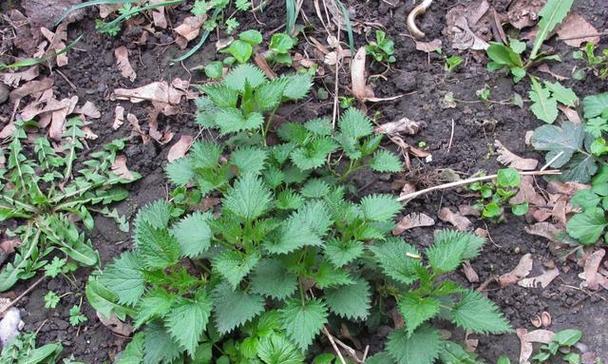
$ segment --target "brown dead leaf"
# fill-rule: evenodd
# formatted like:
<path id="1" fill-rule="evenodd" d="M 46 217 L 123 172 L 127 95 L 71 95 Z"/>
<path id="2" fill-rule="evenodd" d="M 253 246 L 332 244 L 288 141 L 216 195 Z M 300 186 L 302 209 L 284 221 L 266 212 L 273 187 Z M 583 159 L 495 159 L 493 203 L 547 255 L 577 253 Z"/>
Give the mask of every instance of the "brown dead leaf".
<path id="1" fill-rule="evenodd" d="M 546 271 L 540 275 L 535 277 L 527 278 L 523 279 L 518 282 L 518 285 L 528 288 L 538 288 L 539 284 L 541 288 L 545 288 L 559 275 L 559 271 L 557 268 L 553 268 Z"/>
<path id="2" fill-rule="evenodd" d="M 178 105 L 184 93 L 172 87 L 165 81 L 161 81 L 159 82 L 155 82 L 133 89 L 122 89 L 124 88 L 115 89 L 112 96 L 116 99 L 123 100 L 127 100 L 133 103 L 139 103 L 145 101 L 149 101 L 167 104 Z"/>
<path id="3" fill-rule="evenodd" d="M 359 101 L 363 102 L 369 97 L 374 97 L 373 93 L 367 85 L 366 80 L 366 47 L 361 47 L 356 53 L 354 57 L 351 62 L 351 79 L 352 93 Z"/>
<path id="4" fill-rule="evenodd" d="M 396 121 L 385 123 L 375 128 L 375 133 L 386 134 L 396 134 L 403 133 L 411 135 L 416 135 L 425 124 L 420 122 L 414 121 L 406 117 L 404 117 Z"/>
<path id="5" fill-rule="evenodd" d="M 557 80 L 559 81 L 566 80 L 569 78 L 555 73 L 554 73 L 545 62 L 537 67 L 537 70 L 541 72 L 546 73 L 552 76 Z"/>
<path id="6" fill-rule="evenodd" d="M 547 191 L 552 194 L 562 194 L 570 197 L 570 196 L 574 195 L 578 191 L 591 188 L 592 186 L 576 182 L 569 182 L 553 181 L 553 180 L 548 183 L 547 187 Z"/>
<path id="7" fill-rule="evenodd" d="M 433 226 L 435 223 L 434 219 L 427 215 L 423 213 L 410 213 L 402 218 L 396 225 L 392 231 L 392 234 L 396 236 L 401 234 L 405 231 L 417 227 Z"/>
<path id="8" fill-rule="evenodd" d="M 481 215 L 480 211 L 472 206 L 468 205 L 459 205 L 458 208 L 459 213 L 463 215 L 464 216 L 472 216 L 477 217 L 481 216 Z"/>
<path id="9" fill-rule="evenodd" d="M 586 258 L 584 265 L 584 272 L 580 274 L 579 273 L 579 277 L 585 280 L 583 286 L 585 286 L 591 290 L 597 290 L 600 288 L 599 279 L 601 278 L 598 272 L 602 261 L 606 253 L 605 249 L 599 249 Z"/>
<path id="10" fill-rule="evenodd" d="M 137 136 L 141 137 L 143 144 L 147 144 L 150 140 L 150 136 L 147 134 L 142 130 L 138 119 L 134 114 L 128 113 L 126 118 L 130 125 L 132 130 L 131 135 L 132 136 Z"/>
<path id="11" fill-rule="evenodd" d="M 522 158 L 508 150 L 499 140 L 495 140 L 494 144 L 497 149 L 498 156 L 497 157 L 498 162 L 521 171 L 531 171 L 536 169 L 538 165 L 538 161 L 534 159 L 528 158 Z"/>
<path id="12" fill-rule="evenodd" d="M 18 87 L 21 82 L 31 81 L 39 76 L 39 66 L 34 66 L 20 72 L 5 73 L 2 75 L 3 83 L 13 88 Z"/>
<path id="13" fill-rule="evenodd" d="M 92 140 L 96 140 L 98 137 L 98 135 L 93 132 L 88 126 L 84 126 L 82 129 L 84 136 L 85 139 Z"/>
<path id="14" fill-rule="evenodd" d="M 543 311 L 541 314 L 540 319 L 541 317 L 541 322 L 542 326 L 546 328 L 550 326 L 552 322 L 552 320 L 551 316 L 547 311 Z"/>
<path id="15" fill-rule="evenodd" d="M 186 154 L 192 144 L 194 138 L 189 135 L 182 135 L 178 141 L 171 147 L 168 153 L 167 158 L 170 162 L 182 157 Z"/>
<path id="16" fill-rule="evenodd" d="M 134 180 L 134 176 L 132 172 L 128 168 L 127 163 L 127 159 L 125 155 L 117 155 L 111 167 L 112 172 L 123 179 L 131 181 Z"/>
<path id="17" fill-rule="evenodd" d="M 89 101 L 86 101 L 84 105 L 80 107 L 75 108 L 74 112 L 77 114 L 80 114 L 88 118 L 95 119 L 97 119 L 101 117 L 101 113 L 100 112 L 95 105 L 95 104 Z"/>
<path id="18" fill-rule="evenodd" d="M 166 20 L 165 13 L 165 8 L 166 7 L 162 6 L 155 9 L 152 14 L 154 26 L 162 29 L 166 29 L 168 25 L 167 18 Z M 163 2 L 166 0 L 150 0 L 149 3 L 153 5 L 155 5 Z"/>
<path id="19" fill-rule="evenodd" d="M 520 187 L 516 195 L 512 197 L 508 202 L 513 205 L 527 202 L 531 205 L 540 206 L 546 205 L 546 202 L 543 196 L 538 193 L 534 185 L 534 180 L 532 176 L 522 176 L 521 179 Z"/>
<path id="20" fill-rule="evenodd" d="M 558 27 L 556 31 L 559 39 L 564 41 L 567 45 L 578 48 L 585 43 L 589 43 L 598 44 L 600 40 L 600 35 L 593 36 L 595 34 L 599 34 L 596 28 L 577 13 L 570 13 L 562 24 Z M 591 34 L 592 36 L 586 36 Z"/>
<path id="21" fill-rule="evenodd" d="M 9 98 L 13 104 L 16 100 L 20 99 L 26 96 L 31 96 L 36 97 L 36 95 L 41 95 L 45 91 L 52 88 L 54 82 L 52 78 L 44 78 L 40 80 L 34 80 L 27 82 L 18 88 L 11 91 Z"/>
<path id="22" fill-rule="evenodd" d="M 174 32 L 178 34 L 178 37 L 176 37 L 176 42 L 182 49 L 186 48 L 187 44 L 192 40 L 198 37 L 201 28 L 206 19 L 206 16 L 189 16 L 183 19 L 182 24 L 175 28 Z"/>
<path id="23" fill-rule="evenodd" d="M 462 269 L 465 276 L 470 283 L 475 283 L 479 282 L 479 277 L 477 273 L 467 260 L 462 264 Z"/>
<path id="24" fill-rule="evenodd" d="M 517 29 L 521 29 L 533 26 L 538 22 L 538 14 L 547 1 L 545 0 L 514 0 L 510 5 L 506 15 L 507 19 L 507 22 Z"/>
<path id="25" fill-rule="evenodd" d="M 65 123 L 67 116 L 71 114 L 74 110 L 78 101 L 78 96 L 74 96 L 68 100 L 67 98 L 57 102 L 64 107 L 52 112 L 51 123 L 48 131 L 49 137 L 55 140 L 60 140 L 63 135 Z"/>
<path id="26" fill-rule="evenodd" d="M 576 124 L 581 124 L 582 120 L 580 116 L 577 111 L 573 109 L 563 105 L 559 104 L 558 107 L 559 110 L 562 111 L 568 120 Z"/>
<path id="27" fill-rule="evenodd" d="M 530 321 L 532 325 L 536 328 L 540 328 L 542 325 L 542 323 L 540 315 L 535 315 Z"/>
<path id="28" fill-rule="evenodd" d="M 130 63 L 128 56 L 128 50 L 124 45 L 115 49 L 114 53 L 116 58 L 116 62 L 117 66 L 123 77 L 127 78 L 131 81 L 135 80 L 137 75 Z"/>
<path id="29" fill-rule="evenodd" d="M 476 50 L 486 50 L 489 46 L 488 41 L 491 37 L 489 22 L 489 18 L 485 16 L 490 8 L 489 3 L 485 0 L 474 1 L 466 5 L 458 4 L 451 8 L 446 15 L 446 25 L 444 32 L 451 41 L 452 48 L 463 50 L 469 49 Z"/>
<path id="30" fill-rule="evenodd" d="M 120 320 L 113 314 L 108 318 L 104 317 L 101 313 L 97 312 L 97 316 L 102 324 L 112 331 L 118 335 L 125 337 L 129 337 L 133 333 L 134 329 L 131 325 L 124 322 Z"/>
<path id="31" fill-rule="evenodd" d="M 552 214 L 552 209 L 544 208 L 539 208 L 531 207 L 529 211 L 530 211 L 533 218 L 538 222 L 543 222 L 547 220 L 552 217 L 553 213 Z"/>
<path id="32" fill-rule="evenodd" d="M 14 252 L 16 247 L 17 247 L 21 244 L 21 240 L 19 239 L 8 239 L 1 242 L 0 243 L 0 250 L 7 254 L 10 254 Z"/>
<path id="33" fill-rule="evenodd" d="M 102 20 L 106 18 L 113 13 L 119 10 L 122 6 L 122 4 L 103 4 L 99 5 L 99 16 Z"/>
<path id="34" fill-rule="evenodd" d="M 114 120 L 112 127 L 113 130 L 117 130 L 124 123 L 125 117 L 124 113 L 125 111 L 124 107 L 117 105 L 115 109 L 115 113 Z"/>
<path id="35" fill-rule="evenodd" d="M 448 222 L 454 226 L 461 231 L 466 231 L 471 227 L 472 223 L 467 217 L 463 216 L 459 213 L 452 212 L 449 208 L 445 207 L 438 212 L 438 216 L 443 222 Z"/>
<path id="36" fill-rule="evenodd" d="M 442 46 L 442 41 L 439 39 L 434 39 L 433 41 L 427 42 L 415 41 L 415 45 L 417 50 L 429 53 L 439 50 L 441 50 Z"/>
<path id="37" fill-rule="evenodd" d="M 565 196 L 560 196 L 555 202 L 552 209 L 551 214 L 555 222 L 556 222 L 562 226 L 566 225 L 567 221 L 566 214 L 571 210 L 569 207 L 568 198 Z"/>
<path id="38" fill-rule="evenodd" d="M 552 341 L 555 334 L 551 331 L 543 329 L 540 329 L 529 332 L 524 328 L 518 328 L 516 331 L 517 335 L 520 340 L 520 346 L 521 344 L 519 363 L 522 364 L 530 364 L 529 360 L 533 352 L 533 343 L 538 343 L 547 344 Z"/>
<path id="39" fill-rule="evenodd" d="M 522 256 L 519 262 L 515 268 L 511 271 L 502 275 L 498 278 L 498 282 L 503 288 L 509 285 L 515 284 L 521 280 L 529 275 L 533 267 L 533 260 L 531 254 L 528 253 Z"/>
<path id="40" fill-rule="evenodd" d="M 559 229 L 556 225 L 546 222 L 540 222 L 533 225 L 524 227 L 524 230 L 529 234 L 543 237 L 551 241 L 556 242 L 560 242 L 557 238 L 559 234 L 562 230 Z"/>

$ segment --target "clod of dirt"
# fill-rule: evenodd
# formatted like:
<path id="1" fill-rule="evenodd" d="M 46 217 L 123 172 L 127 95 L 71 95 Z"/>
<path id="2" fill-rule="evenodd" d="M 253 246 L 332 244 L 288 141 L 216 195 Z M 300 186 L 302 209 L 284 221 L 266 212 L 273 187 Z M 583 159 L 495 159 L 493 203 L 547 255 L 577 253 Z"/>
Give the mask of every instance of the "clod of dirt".
<path id="1" fill-rule="evenodd" d="M 12 307 L 5 312 L 4 318 L 0 322 L 0 342 L 4 347 L 13 340 L 19 333 L 19 332 L 25 325 L 21 318 L 19 309 Z"/>
<path id="2" fill-rule="evenodd" d="M 8 88 L 8 87 L 3 84 L 0 84 L 0 104 L 2 104 L 6 102 L 8 100 L 10 92 Z"/>

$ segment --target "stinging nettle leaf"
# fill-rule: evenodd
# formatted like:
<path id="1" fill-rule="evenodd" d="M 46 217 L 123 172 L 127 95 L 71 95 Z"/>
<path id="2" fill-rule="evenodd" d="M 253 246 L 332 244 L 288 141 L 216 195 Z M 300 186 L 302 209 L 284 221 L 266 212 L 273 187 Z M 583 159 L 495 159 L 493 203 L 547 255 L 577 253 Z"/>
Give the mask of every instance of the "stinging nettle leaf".
<path id="1" fill-rule="evenodd" d="M 255 294 L 249 294 L 238 289 L 234 291 L 231 286 L 226 283 L 221 283 L 213 289 L 212 293 L 214 308 L 214 321 L 219 332 L 225 334 L 244 324 L 264 311 L 264 301 L 263 297 Z"/>
<path id="2" fill-rule="evenodd" d="M 455 305 L 451 311 L 452 321 L 458 326 L 464 329 L 477 333 L 487 334 L 488 333 L 497 334 L 509 332 L 512 330 L 508 322 L 500 312 L 498 307 L 491 301 L 478 292 L 471 290 L 467 290 L 463 295 L 462 300 Z"/>
<path id="3" fill-rule="evenodd" d="M 353 284 L 345 285 L 325 290 L 325 301 L 332 312 L 342 317 L 355 320 L 363 320 L 367 318 L 371 304 L 371 293 L 369 283 L 362 279 L 356 279 Z"/>
<path id="4" fill-rule="evenodd" d="M 438 356 L 442 345 L 442 341 L 437 330 L 428 326 L 422 326 L 410 335 L 405 328 L 395 330 L 389 334 L 386 346 L 386 350 L 398 364 L 408 364 L 412 363 L 421 364 L 433 364 L 435 360 Z"/>
<path id="5" fill-rule="evenodd" d="M 307 349 L 313 341 L 315 337 L 319 334 L 326 323 L 328 314 L 327 309 L 324 303 L 318 299 L 314 299 L 303 302 L 299 300 L 292 300 L 288 302 L 284 308 L 280 310 L 282 324 L 283 328 L 287 334 L 299 347 L 303 352 Z"/>
<path id="6" fill-rule="evenodd" d="M 200 212 L 195 212 L 183 218 L 183 219 L 172 227 L 171 231 L 179 243 L 182 255 L 193 258 L 202 254 L 210 247 L 210 242 L 212 237 L 212 233 L 208 223 L 209 216 L 206 215 Z"/>

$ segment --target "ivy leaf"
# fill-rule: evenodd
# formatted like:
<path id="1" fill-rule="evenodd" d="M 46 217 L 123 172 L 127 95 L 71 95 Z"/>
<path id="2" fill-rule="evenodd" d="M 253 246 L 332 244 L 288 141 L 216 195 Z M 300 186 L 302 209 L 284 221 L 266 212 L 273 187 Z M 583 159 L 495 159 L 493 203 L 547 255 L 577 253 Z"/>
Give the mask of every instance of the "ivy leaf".
<path id="1" fill-rule="evenodd" d="M 388 341 L 386 345 L 386 350 L 398 364 L 408 364 L 412 363 L 421 364 L 433 364 L 435 360 L 438 356 L 442 346 L 442 341 L 437 330 L 428 326 L 422 326 L 410 335 L 405 328 L 393 331 L 388 337 Z"/>
<path id="2" fill-rule="evenodd" d="M 567 223 L 567 231 L 570 236 L 577 240 L 582 244 L 593 244 L 597 242 L 608 225 L 608 222 L 605 217 L 604 210 L 598 207 L 592 207 L 579 214 L 575 214 Z"/>
<path id="3" fill-rule="evenodd" d="M 564 20 L 573 4 L 574 0 L 548 0 L 545 5 L 541 10 L 538 15 L 541 19 L 538 23 L 538 30 L 530 57 L 531 61 L 535 59 L 542 45 L 549 35 L 555 28 L 558 25 Z"/>
<path id="4" fill-rule="evenodd" d="M 286 266 L 278 259 L 264 259 L 257 264 L 255 269 L 252 274 L 251 283 L 252 292 L 277 299 L 281 300 L 287 298 L 296 290 L 298 281 L 296 275 L 288 270 Z"/>
<path id="5" fill-rule="evenodd" d="M 179 244 L 182 255 L 193 258 L 198 256 L 205 252 L 210 246 L 210 242 L 212 237 L 212 233 L 208 223 L 208 217 L 204 214 L 200 212 L 194 212 L 181 220 L 181 221 L 172 227 L 171 231 L 177 240 Z"/>
<path id="6" fill-rule="evenodd" d="M 412 335 L 417 328 L 426 321 L 436 316 L 439 312 L 440 306 L 440 302 L 436 299 L 432 297 L 421 297 L 414 293 L 406 293 L 399 299 L 399 309 L 406 323 L 406 329 L 409 335 Z"/>
<path id="7" fill-rule="evenodd" d="M 195 300 L 184 300 L 173 307 L 167 314 L 164 321 L 168 330 L 171 335 L 177 342 L 183 348 L 193 357 L 196 351 L 200 339 L 206 327 L 212 309 L 211 301 L 207 296 L 206 292 L 202 289 L 196 296 Z"/>
<path id="8" fill-rule="evenodd" d="M 144 293 L 144 281 L 143 274 L 140 269 L 142 263 L 138 257 L 132 252 L 125 252 L 106 267 L 103 273 L 100 277 L 100 282 L 118 296 L 118 303 L 130 305 L 135 304 Z"/>
<path id="9" fill-rule="evenodd" d="M 226 283 L 222 283 L 215 287 L 212 293 L 214 308 L 214 320 L 217 328 L 220 333 L 225 334 L 244 324 L 264 311 L 264 300 L 262 296 L 247 293 L 238 289 L 234 291 L 231 286 Z"/>
<path id="10" fill-rule="evenodd" d="M 292 300 L 288 302 L 284 308 L 280 310 L 282 324 L 283 328 L 289 337 L 299 346 L 302 351 L 306 351 L 314 339 L 320 332 L 326 323 L 328 314 L 326 306 L 318 299 L 314 299 L 303 302 L 299 300 Z"/>
<path id="11" fill-rule="evenodd" d="M 467 290 L 464 294 L 461 301 L 454 306 L 451 311 L 452 321 L 459 327 L 477 333 L 487 334 L 488 333 L 497 334 L 511 332 L 511 327 L 495 304 L 480 293 L 472 290 Z"/>
<path id="12" fill-rule="evenodd" d="M 557 101 L 553 96 L 552 98 L 548 88 L 543 88 L 541 84 L 533 77 L 531 78 L 532 84 L 532 88 L 529 92 L 529 96 L 532 103 L 530 109 L 538 119 L 550 124 L 556 120 L 558 115 Z"/>
<path id="13" fill-rule="evenodd" d="M 365 320 L 369 314 L 371 294 L 369 283 L 362 279 L 356 279 L 353 284 L 346 285 L 334 288 L 327 289 L 325 292 L 325 300 L 331 311 L 332 311 L 339 316 L 353 320 Z"/>

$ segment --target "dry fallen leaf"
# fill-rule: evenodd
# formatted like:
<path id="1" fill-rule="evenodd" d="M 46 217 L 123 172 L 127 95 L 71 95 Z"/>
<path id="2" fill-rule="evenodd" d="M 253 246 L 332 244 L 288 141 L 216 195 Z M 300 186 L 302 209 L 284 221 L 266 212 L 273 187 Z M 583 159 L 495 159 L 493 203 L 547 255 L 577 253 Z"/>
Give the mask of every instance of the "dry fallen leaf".
<path id="1" fill-rule="evenodd" d="M 178 105 L 184 93 L 171 86 L 165 81 L 161 81 L 159 82 L 155 82 L 133 89 L 122 89 L 124 88 L 115 89 L 112 96 L 116 99 L 123 100 L 128 100 L 133 103 L 139 103 L 145 101 L 150 101 L 165 104 Z"/>
<path id="2" fill-rule="evenodd" d="M 580 116 L 577 111 L 573 109 L 563 105 L 559 104 L 558 107 L 559 110 L 562 111 L 568 120 L 576 124 L 581 124 L 582 120 Z"/>
<path id="3" fill-rule="evenodd" d="M 124 113 L 125 111 L 124 107 L 117 105 L 115 109 L 115 114 L 114 121 L 112 127 L 113 130 L 117 130 L 124 123 L 125 117 Z"/>
<path id="4" fill-rule="evenodd" d="M 116 62 L 117 66 L 123 77 L 127 78 L 131 81 L 135 80 L 137 75 L 130 63 L 128 56 L 128 49 L 124 46 L 115 49 L 114 53 L 116 58 Z"/>
<path id="5" fill-rule="evenodd" d="M 465 276 L 470 283 L 475 283 L 479 282 L 479 277 L 477 273 L 467 260 L 465 261 L 462 266 L 463 274 L 464 272 Z"/>
<path id="6" fill-rule="evenodd" d="M 97 312 L 97 316 L 102 324 L 113 332 L 121 336 L 125 337 L 129 337 L 133 333 L 134 329 L 131 325 L 124 322 L 120 320 L 113 314 L 108 318 L 104 317 L 101 313 Z"/>
<path id="7" fill-rule="evenodd" d="M 600 286 L 599 282 L 600 276 L 598 272 L 601 263 L 606 253 L 605 249 L 599 249 L 585 259 L 584 270 L 585 271 L 578 276 L 586 281 L 582 285 L 591 290 L 598 290 Z"/>
<path id="8" fill-rule="evenodd" d="M 187 46 L 188 42 L 196 38 L 199 34 L 202 26 L 206 19 L 206 16 L 190 16 L 185 18 L 181 24 L 173 30 L 179 35 L 176 38 L 176 42 L 182 49 Z"/>
<path id="9" fill-rule="evenodd" d="M 546 202 L 543 196 L 538 193 L 534 185 L 534 180 L 532 176 L 522 176 L 519 191 L 508 202 L 513 205 L 527 202 L 531 205 L 540 206 L 546 205 Z"/>
<path id="10" fill-rule="evenodd" d="M 460 231 L 464 231 L 469 229 L 472 223 L 467 217 L 463 216 L 459 213 L 453 213 L 449 208 L 445 207 L 438 212 L 438 216 L 443 222 L 448 222 L 454 226 Z"/>
<path id="11" fill-rule="evenodd" d="M 15 250 L 15 248 L 21 244 L 21 240 L 19 239 L 8 239 L 1 242 L 0 243 L 0 248 L 4 253 L 9 254 L 13 253 Z"/>
<path id="12" fill-rule="evenodd" d="M 521 171 L 528 171 L 535 170 L 538 165 L 538 161 L 534 159 L 526 158 L 522 158 L 508 150 L 499 140 L 495 140 L 494 144 L 497 150 L 498 155 L 497 158 L 498 162 Z"/>
<path id="13" fill-rule="evenodd" d="M 39 80 L 33 80 L 28 82 L 24 84 L 18 88 L 11 91 L 9 98 L 12 103 L 14 103 L 18 100 L 26 96 L 32 96 L 36 99 L 36 95 L 40 95 L 45 91 L 52 88 L 54 82 L 52 78 L 48 78 L 44 78 Z"/>
<path id="14" fill-rule="evenodd" d="M 401 234 L 405 231 L 417 227 L 433 226 L 435 223 L 434 219 L 427 215 L 423 213 L 410 213 L 402 218 L 396 225 L 392 231 L 392 234 L 396 236 Z"/>
<path id="15" fill-rule="evenodd" d="M 559 242 L 558 238 L 557 238 L 561 231 L 556 225 L 546 222 L 540 222 L 533 225 L 524 227 L 524 230 L 529 234 L 543 237 L 551 241 L 555 242 Z"/>
<path id="16" fill-rule="evenodd" d="M 119 155 L 115 158 L 114 162 L 111 167 L 112 172 L 118 176 L 127 180 L 133 180 L 134 176 L 132 172 L 128 169 L 127 163 L 127 159 L 125 155 Z"/>
<path id="17" fill-rule="evenodd" d="M 514 28 L 521 29 L 530 27 L 536 24 L 538 20 L 538 14 L 547 1 L 545 0 L 514 0 L 511 4 L 506 15 L 507 16 L 507 20 Z"/>
<path id="18" fill-rule="evenodd" d="M 541 322 L 542 326 L 546 328 L 550 326 L 552 322 L 552 320 L 551 316 L 548 311 L 543 311 L 541 314 Z"/>
<path id="19" fill-rule="evenodd" d="M 519 328 L 515 331 L 520 340 L 520 346 L 521 344 L 519 363 L 522 364 L 530 364 L 529 360 L 533 352 L 533 343 L 540 343 L 547 344 L 552 341 L 555 334 L 551 331 L 543 329 L 540 329 L 529 332 L 524 328 Z"/>
<path id="20" fill-rule="evenodd" d="M 533 267 L 533 260 L 531 254 L 528 253 L 522 256 L 519 262 L 515 268 L 511 271 L 502 275 L 498 278 L 498 282 L 501 287 L 505 287 L 509 285 L 514 284 L 518 282 L 529 275 Z"/>
<path id="21" fill-rule="evenodd" d="M 2 75 L 3 79 L 3 83 L 13 88 L 17 87 L 22 82 L 30 81 L 34 79 L 39 76 L 39 66 L 34 66 L 20 72 L 5 73 Z"/>
<path id="22" fill-rule="evenodd" d="M 366 80 L 366 53 L 367 55 L 366 47 L 361 47 L 356 53 L 354 57 L 351 62 L 351 71 L 352 93 L 356 99 L 363 102 L 369 97 L 373 97 L 373 94 L 367 85 Z"/>
<path id="23" fill-rule="evenodd" d="M 434 39 L 433 41 L 427 42 L 415 41 L 415 45 L 417 50 L 429 53 L 439 50 L 441 50 L 442 46 L 442 41 L 439 39 Z"/>
<path id="24" fill-rule="evenodd" d="M 415 135 L 419 132 L 421 128 L 425 126 L 424 123 L 414 121 L 406 117 L 404 117 L 396 121 L 385 123 L 375 128 L 375 132 L 382 134 L 396 134 L 403 133 L 411 135 Z"/>
<path id="25" fill-rule="evenodd" d="M 559 274 L 559 270 L 557 268 L 553 268 L 546 271 L 540 275 L 535 277 L 527 278 L 523 279 L 518 282 L 518 285 L 528 288 L 538 288 L 539 284 L 542 288 L 546 288 Z"/>
<path id="26" fill-rule="evenodd" d="M 168 153 L 167 158 L 170 162 L 175 160 L 184 156 L 191 146 L 194 139 L 191 135 L 182 135 L 180 139 L 171 147 Z"/>
<path id="27" fill-rule="evenodd" d="M 559 39 L 564 41 L 567 45 L 578 48 L 585 43 L 589 43 L 598 44 L 600 40 L 597 29 L 580 15 L 575 13 L 570 13 L 562 24 L 556 30 Z"/>
<path id="28" fill-rule="evenodd" d="M 446 15 L 446 27 L 444 31 L 448 36 L 451 41 L 452 48 L 463 50 L 469 49 L 476 50 L 486 50 L 489 46 L 486 39 L 490 39 L 487 34 L 489 29 L 487 20 L 481 21 L 484 16 L 488 11 L 491 5 L 485 0 L 480 1 L 474 1 L 466 5 L 459 4 L 451 8 Z M 482 36 L 488 38 L 483 40 Z"/>
<path id="29" fill-rule="evenodd" d="M 566 80 L 569 78 L 553 72 L 550 68 L 545 62 L 537 67 L 537 70 L 541 72 L 546 73 L 552 76 L 557 80 L 560 81 Z"/>
<path id="30" fill-rule="evenodd" d="M 463 215 L 464 216 L 472 216 L 477 217 L 481 216 L 480 210 L 470 205 L 459 205 L 458 208 L 459 213 Z"/>
<path id="31" fill-rule="evenodd" d="M 101 117 L 101 113 L 97 108 L 94 103 L 90 102 L 91 101 L 86 101 L 84 105 L 80 107 L 75 108 L 74 112 L 78 114 L 80 114 L 88 118 L 95 119 L 97 119 Z"/>

